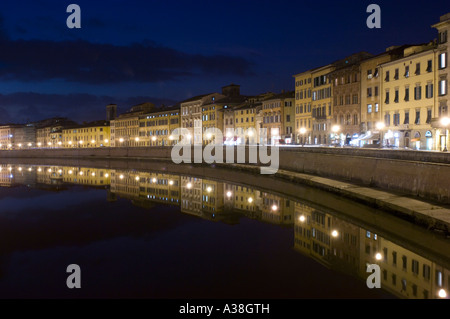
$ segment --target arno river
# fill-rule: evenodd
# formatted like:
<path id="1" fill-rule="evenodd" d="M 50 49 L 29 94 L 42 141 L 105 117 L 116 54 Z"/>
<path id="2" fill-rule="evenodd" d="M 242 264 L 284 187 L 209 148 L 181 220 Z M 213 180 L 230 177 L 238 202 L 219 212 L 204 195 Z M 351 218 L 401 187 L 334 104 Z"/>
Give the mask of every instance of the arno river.
<path id="1" fill-rule="evenodd" d="M 218 179 L 176 174 L 166 171 L 147 169 L 111 169 L 74 166 L 30 165 L 3 163 L 0 168 L 0 298 L 281 298 L 438 298 L 439 290 L 449 291 L 450 240 L 438 233 L 416 226 L 380 211 L 340 198 L 325 199 L 313 189 L 298 190 L 298 198 L 283 195 L 282 190 L 262 188 Z M 368 264 L 378 264 L 381 270 L 381 289 L 369 289 L 366 284 Z M 81 272 L 81 289 L 69 289 L 65 283 L 69 274 L 65 269 L 72 264 L 79 265 Z"/>

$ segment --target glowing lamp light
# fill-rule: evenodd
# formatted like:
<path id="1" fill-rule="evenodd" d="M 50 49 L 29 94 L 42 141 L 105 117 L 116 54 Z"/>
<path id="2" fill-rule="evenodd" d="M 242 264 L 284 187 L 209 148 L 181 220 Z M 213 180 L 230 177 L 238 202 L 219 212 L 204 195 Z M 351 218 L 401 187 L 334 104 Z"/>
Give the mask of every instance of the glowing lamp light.
<path id="1" fill-rule="evenodd" d="M 441 124 L 445 127 L 449 125 L 450 123 L 450 119 L 449 117 L 446 117 L 442 118 L 440 122 L 441 122 Z"/>
<path id="2" fill-rule="evenodd" d="M 248 197 L 248 202 L 251 203 L 253 202 L 253 198 L 251 196 L 249 199 Z"/>
<path id="3" fill-rule="evenodd" d="M 207 187 L 207 192 L 211 192 L 212 190 L 212 188 L 211 187 Z"/>
<path id="4" fill-rule="evenodd" d="M 335 133 L 339 132 L 340 130 L 340 126 L 339 125 L 336 125 L 332 126 L 332 132 Z"/>
<path id="5" fill-rule="evenodd" d="M 447 291 L 446 293 L 445 289 L 440 289 L 438 292 L 438 296 L 441 298 L 447 298 Z"/>
<path id="6" fill-rule="evenodd" d="M 137 136 L 135 139 L 136 142 L 139 142 L 139 138 Z"/>
<path id="7" fill-rule="evenodd" d="M 31 172 L 32 170 L 32 168 L 28 168 L 28 171 Z"/>
<path id="8" fill-rule="evenodd" d="M 191 183 L 187 183 L 186 187 L 189 189 L 192 188 L 192 184 Z"/>
<path id="9" fill-rule="evenodd" d="M 107 143 L 110 141 L 107 139 L 105 139 L 104 142 Z"/>
<path id="10" fill-rule="evenodd" d="M 277 211 L 278 210 L 278 206 L 276 205 L 274 205 L 271 207 L 272 211 Z"/>
<path id="11" fill-rule="evenodd" d="M 152 180 L 153 183 L 156 183 L 157 181 L 156 177 L 155 179 L 154 177 Z"/>
<path id="12" fill-rule="evenodd" d="M 83 144 L 84 143 L 81 139 L 81 141 L 79 141 L 79 144 Z"/>
<path id="13" fill-rule="evenodd" d="M 123 137 L 122 139 L 121 137 L 119 140 L 120 143 L 123 143 L 124 141 Z"/>
<path id="14" fill-rule="evenodd" d="M 53 171 L 50 169 L 48 169 L 48 173 L 51 173 Z"/>
<path id="15" fill-rule="evenodd" d="M 304 222 L 305 220 L 305 216 L 303 215 L 302 214 L 299 218 L 300 223 L 301 222 Z"/>
<path id="16" fill-rule="evenodd" d="M 91 143 L 94 144 L 95 144 L 95 140 L 91 140 Z"/>
<path id="17" fill-rule="evenodd" d="M 28 146 L 31 147 L 33 145 L 30 143 L 28 143 Z"/>
<path id="18" fill-rule="evenodd" d="M 18 144 L 19 147 L 22 147 L 22 144 Z"/>
<path id="19" fill-rule="evenodd" d="M 58 173 L 62 173 L 62 172 L 61 168 L 59 171 L 58 169 Z"/>
<path id="20" fill-rule="evenodd" d="M 41 172 L 43 170 L 40 168 L 38 168 L 38 172 Z"/>
<path id="21" fill-rule="evenodd" d="M 153 136 L 152 139 L 152 141 L 156 141 L 157 140 L 156 136 Z"/>
<path id="22" fill-rule="evenodd" d="M 186 137 L 188 137 L 186 138 L 190 140 L 192 137 L 191 133 L 190 135 L 189 133 Z"/>
<path id="23" fill-rule="evenodd" d="M 173 140 L 175 138 L 172 136 L 173 135 L 169 136 L 169 140 Z"/>
<path id="24" fill-rule="evenodd" d="M 68 144 L 71 145 L 72 145 L 72 141 L 69 141 Z"/>
<path id="25" fill-rule="evenodd" d="M 139 176 L 136 176 L 135 180 L 138 181 L 140 180 Z"/>
<path id="26" fill-rule="evenodd" d="M 300 134 L 305 134 L 306 132 L 306 128 L 302 127 L 301 129 L 300 127 L 300 131 L 299 129 Z"/>
<path id="27" fill-rule="evenodd" d="M 50 146 L 53 144 L 50 142 L 48 142 L 47 145 Z"/>
<path id="28" fill-rule="evenodd" d="M 381 253 L 376 253 L 375 258 L 377 260 L 381 260 L 382 258 L 382 257 Z"/>
<path id="29" fill-rule="evenodd" d="M 227 132 L 226 135 L 227 138 L 231 138 L 233 136 L 231 132 Z"/>
<path id="30" fill-rule="evenodd" d="M 22 171 L 22 168 L 20 167 L 17 169 L 20 171 Z"/>
<path id="31" fill-rule="evenodd" d="M 210 133 L 209 133 L 206 135 L 207 139 L 211 139 L 212 138 L 212 134 Z"/>
<path id="32" fill-rule="evenodd" d="M 39 141 L 39 143 L 37 143 L 37 146 L 40 147 L 42 145 Z"/>
<path id="33" fill-rule="evenodd" d="M 108 178 L 109 176 L 109 174 L 107 172 L 104 176 L 106 177 L 104 178 Z"/>
<path id="34" fill-rule="evenodd" d="M 71 170 L 69 170 L 68 173 L 70 175 L 74 172 Z"/>
<path id="35" fill-rule="evenodd" d="M 83 171 L 80 171 L 79 175 L 80 174 L 82 176 L 84 174 Z"/>
<path id="36" fill-rule="evenodd" d="M 377 130 L 381 130 L 385 128 L 385 124 L 382 122 L 377 122 L 376 125 Z"/>
<path id="37" fill-rule="evenodd" d="M 331 234 L 333 238 L 334 236 L 335 238 L 338 237 L 339 234 L 337 230 L 333 230 Z"/>
<path id="38" fill-rule="evenodd" d="M 169 186 L 170 184 L 172 186 L 174 183 L 171 179 L 169 182 Z"/>
<path id="39" fill-rule="evenodd" d="M 226 194 L 226 195 L 229 199 L 232 195 L 232 192 L 230 191 L 229 190 Z"/>
<path id="40" fill-rule="evenodd" d="M 94 176 L 96 175 L 94 171 L 91 175 L 91 176 L 96 177 Z"/>

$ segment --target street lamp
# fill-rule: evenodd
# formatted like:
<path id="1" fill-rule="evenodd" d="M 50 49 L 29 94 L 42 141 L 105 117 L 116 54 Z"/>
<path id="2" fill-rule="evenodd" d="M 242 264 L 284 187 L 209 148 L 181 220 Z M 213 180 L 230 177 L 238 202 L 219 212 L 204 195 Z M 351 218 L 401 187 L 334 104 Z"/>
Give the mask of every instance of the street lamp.
<path id="1" fill-rule="evenodd" d="M 299 129 L 299 131 L 302 137 L 302 147 L 304 147 L 305 141 L 305 135 L 307 131 L 308 130 L 304 127 L 303 127 Z"/>
<path id="2" fill-rule="evenodd" d="M 335 141 L 336 139 L 336 134 L 337 136 L 340 130 L 341 129 L 339 125 L 333 125 L 331 129 L 334 134 Z M 339 137 L 339 146 L 340 144 L 340 135 Z M 336 145 L 336 140 L 335 143 Z"/>
<path id="3" fill-rule="evenodd" d="M 445 128 L 445 146 L 443 152 L 447 152 L 448 151 L 447 148 L 448 129 L 448 127 L 450 123 L 450 119 L 449 117 L 445 117 L 441 119 L 441 123 Z"/>
<path id="4" fill-rule="evenodd" d="M 379 132 L 380 136 L 380 142 L 379 142 L 381 147 L 383 147 L 384 141 L 382 130 L 385 128 L 385 123 L 381 122 L 377 122 L 376 124 L 376 128 Z"/>

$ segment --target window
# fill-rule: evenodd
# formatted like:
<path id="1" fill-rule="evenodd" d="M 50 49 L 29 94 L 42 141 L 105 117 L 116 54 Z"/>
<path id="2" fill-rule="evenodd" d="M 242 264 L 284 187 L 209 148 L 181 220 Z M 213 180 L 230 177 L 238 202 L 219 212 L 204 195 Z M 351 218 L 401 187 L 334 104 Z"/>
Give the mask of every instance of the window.
<path id="1" fill-rule="evenodd" d="M 447 42 L 447 30 L 444 31 L 439 33 L 439 44 L 442 44 Z"/>
<path id="2" fill-rule="evenodd" d="M 420 75 L 420 63 L 416 63 L 416 68 L 415 73 L 416 75 Z"/>
<path id="3" fill-rule="evenodd" d="M 376 113 L 379 112 L 379 105 L 377 102 L 375 105 L 375 111 Z"/>
<path id="4" fill-rule="evenodd" d="M 398 126 L 400 122 L 400 115 L 399 113 L 395 113 L 393 117 L 393 122 L 394 126 Z"/>
<path id="5" fill-rule="evenodd" d="M 409 73 L 409 66 L 405 66 L 405 72 L 404 76 L 407 78 L 408 78 L 410 74 Z"/>
<path id="6" fill-rule="evenodd" d="M 372 97 L 372 88 L 367 88 L 367 97 Z"/>
<path id="7" fill-rule="evenodd" d="M 433 96 L 433 85 L 434 84 L 430 83 L 426 85 L 426 98 L 432 98 Z"/>
<path id="8" fill-rule="evenodd" d="M 409 111 L 405 111 L 405 115 L 404 124 L 409 124 Z"/>
<path id="9" fill-rule="evenodd" d="M 413 274 L 418 275 L 419 273 L 419 263 L 418 261 L 413 259 L 412 262 L 411 267 L 412 267 L 411 269 Z"/>
<path id="10" fill-rule="evenodd" d="M 368 113 L 372 113 L 372 104 L 368 104 L 367 107 L 367 111 Z"/>
<path id="11" fill-rule="evenodd" d="M 440 80 L 439 83 L 439 95 L 442 96 L 447 94 L 447 79 L 443 80 Z"/>
<path id="12" fill-rule="evenodd" d="M 429 265 L 424 264 L 423 267 L 423 278 L 428 281 L 430 280 L 430 273 L 431 269 Z"/>
<path id="13" fill-rule="evenodd" d="M 347 95 L 345 101 L 346 99 L 346 105 L 350 105 L 350 95 Z"/>
<path id="14" fill-rule="evenodd" d="M 421 98 L 421 86 L 416 86 L 414 89 L 414 96 L 415 100 L 420 100 Z"/>
<path id="15" fill-rule="evenodd" d="M 359 119 L 358 120 L 358 116 L 359 115 L 355 114 L 353 116 L 353 125 L 358 125 Z"/>
<path id="16" fill-rule="evenodd" d="M 393 265 L 396 265 L 397 263 L 397 254 L 394 250 L 394 252 L 392 252 Z"/>
<path id="17" fill-rule="evenodd" d="M 396 275 L 394 274 L 392 274 L 392 285 L 395 286 L 396 286 Z"/>
<path id="18" fill-rule="evenodd" d="M 372 77 L 372 70 L 368 70 L 367 73 L 368 76 L 366 77 L 369 79 L 373 78 Z"/>
<path id="19" fill-rule="evenodd" d="M 398 103 L 399 101 L 399 93 L 398 89 L 395 89 L 395 92 L 394 103 Z"/>
<path id="20" fill-rule="evenodd" d="M 375 86 L 375 94 L 373 95 L 378 96 L 378 86 Z"/>
<path id="21" fill-rule="evenodd" d="M 407 258 L 406 256 L 402 256 L 402 267 L 403 269 L 407 269 Z"/>
<path id="22" fill-rule="evenodd" d="M 431 109 L 427 109 L 427 116 L 426 123 L 429 124 L 431 123 L 431 119 L 432 111 Z"/>
<path id="23" fill-rule="evenodd" d="M 386 74 L 385 81 L 388 82 L 390 81 L 390 72 L 388 71 L 386 71 Z"/>
<path id="24" fill-rule="evenodd" d="M 415 124 L 418 125 L 420 124 L 420 110 L 416 110 L 416 115 Z"/>
<path id="25" fill-rule="evenodd" d="M 394 80 L 398 80 L 399 76 L 399 69 L 397 69 L 399 68 L 395 69 Z"/>
<path id="26" fill-rule="evenodd" d="M 409 101 L 409 87 L 406 87 L 405 90 L 405 95 L 404 99 L 405 101 Z"/>
<path id="27" fill-rule="evenodd" d="M 389 104 L 389 91 L 386 91 L 385 104 Z"/>
<path id="28" fill-rule="evenodd" d="M 387 113 L 385 115 L 385 126 L 390 126 L 390 115 L 391 114 Z"/>
<path id="29" fill-rule="evenodd" d="M 432 60 L 428 60 L 427 63 L 427 67 L 426 71 L 429 73 L 430 72 L 432 72 Z"/>
<path id="30" fill-rule="evenodd" d="M 290 122 L 290 115 L 287 115 L 286 117 L 286 121 L 289 122 Z"/>
<path id="31" fill-rule="evenodd" d="M 374 77 L 378 77 L 379 73 L 378 68 L 375 68 L 374 75 Z"/>
<path id="32" fill-rule="evenodd" d="M 358 102 L 358 95 L 354 94 L 356 95 L 353 95 L 353 100 L 352 98 L 353 104 L 357 104 Z"/>
<path id="33" fill-rule="evenodd" d="M 447 53 L 445 52 L 441 54 L 440 53 L 438 61 L 439 63 L 439 69 L 443 69 L 447 67 Z"/>

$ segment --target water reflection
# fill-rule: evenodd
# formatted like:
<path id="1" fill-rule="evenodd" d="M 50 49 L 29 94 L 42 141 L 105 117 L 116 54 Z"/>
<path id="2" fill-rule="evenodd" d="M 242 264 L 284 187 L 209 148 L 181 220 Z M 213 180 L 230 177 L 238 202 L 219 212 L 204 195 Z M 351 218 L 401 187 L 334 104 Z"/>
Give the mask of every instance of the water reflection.
<path id="1" fill-rule="evenodd" d="M 366 269 L 368 264 L 378 264 L 381 268 L 381 285 L 384 290 L 397 297 L 403 298 L 422 299 L 442 298 L 449 292 L 450 273 L 448 265 L 441 263 L 429 256 L 425 257 L 422 251 L 407 250 L 402 242 L 381 236 L 372 230 L 361 227 L 358 223 L 341 217 L 335 212 L 323 211 L 306 203 L 290 199 L 243 185 L 237 185 L 219 181 L 159 172 L 128 170 L 116 170 L 81 167 L 14 165 L 5 164 L 0 166 L 0 186 L 10 188 L 21 185 L 49 191 L 63 191 L 74 185 L 88 186 L 105 190 L 107 201 L 114 202 L 121 198 L 130 200 L 137 207 L 150 208 L 161 204 L 175 206 L 183 213 L 211 221 L 233 225 L 239 223 L 242 216 L 248 218 L 293 229 L 294 247 L 295 251 L 316 261 L 326 267 L 352 276 L 364 282 L 368 275 Z M 450 248 L 448 241 L 446 248 Z"/>

